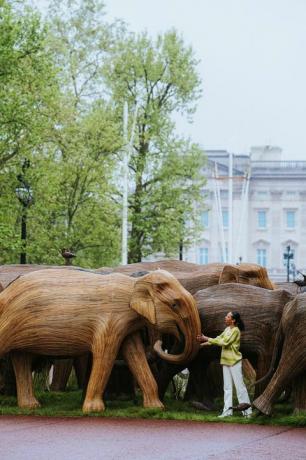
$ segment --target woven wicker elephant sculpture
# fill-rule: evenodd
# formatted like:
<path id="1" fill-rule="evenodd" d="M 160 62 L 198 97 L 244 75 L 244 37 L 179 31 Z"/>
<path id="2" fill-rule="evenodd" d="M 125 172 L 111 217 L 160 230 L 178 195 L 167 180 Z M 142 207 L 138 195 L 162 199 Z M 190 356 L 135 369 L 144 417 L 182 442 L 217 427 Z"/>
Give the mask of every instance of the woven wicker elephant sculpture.
<path id="1" fill-rule="evenodd" d="M 164 352 L 160 340 L 155 345 L 155 350 L 161 358 L 175 363 L 189 360 L 198 352 L 198 345 L 194 339 L 200 331 L 200 322 L 198 312 L 193 298 L 172 275 L 165 271 L 160 270 L 137 279 L 118 274 L 111 274 L 103 277 L 93 273 L 50 269 L 30 273 L 17 279 L 0 294 L 0 356 L 11 352 L 16 379 L 18 403 L 19 407 L 34 407 L 38 405 L 33 393 L 31 374 L 31 363 L 32 355 L 64 356 L 75 356 L 88 352 L 92 353 L 93 363 L 83 407 L 84 412 L 105 410 L 102 395 L 113 365 L 121 345 L 129 346 L 133 340 L 133 335 L 146 324 L 154 325 L 159 332 L 173 335 L 179 340 L 184 337 L 183 351 L 176 355 Z M 132 357 L 137 372 L 137 364 L 141 365 L 141 354 L 145 352 L 134 343 Z"/>
<path id="2" fill-rule="evenodd" d="M 264 414 L 271 415 L 273 404 L 284 390 L 293 383 L 293 387 L 300 385 L 304 393 L 299 395 L 301 400 L 302 406 L 306 411 L 306 387 L 305 383 L 306 375 L 306 293 L 298 295 L 290 302 L 285 306 L 280 325 L 280 331 L 284 338 L 284 342 L 281 351 L 281 356 L 276 371 L 265 390 L 253 403 L 254 407 Z M 275 368 L 276 360 L 271 363 L 271 369 Z M 277 357 L 276 353 L 273 354 Z"/>

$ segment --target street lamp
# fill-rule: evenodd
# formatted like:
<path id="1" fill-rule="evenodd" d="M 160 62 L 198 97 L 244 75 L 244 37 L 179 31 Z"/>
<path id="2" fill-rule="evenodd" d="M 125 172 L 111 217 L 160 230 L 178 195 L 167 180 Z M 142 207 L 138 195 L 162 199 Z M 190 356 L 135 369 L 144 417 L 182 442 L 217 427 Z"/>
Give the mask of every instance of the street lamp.
<path id="1" fill-rule="evenodd" d="M 27 229 L 27 212 L 28 208 L 32 205 L 34 201 L 32 189 L 26 180 L 24 175 L 26 171 L 30 166 L 29 160 L 24 160 L 22 167 L 22 174 L 17 175 L 17 178 L 20 184 L 15 190 L 16 195 L 18 199 L 22 206 L 21 219 L 21 243 L 22 251 L 20 254 L 20 264 L 26 264 L 26 251 Z"/>
<path id="2" fill-rule="evenodd" d="M 290 266 L 290 260 L 294 258 L 294 254 L 291 250 L 290 245 L 289 245 L 286 247 L 286 251 L 288 251 L 283 254 L 283 257 L 286 263 L 287 271 L 287 282 L 289 282 Z"/>

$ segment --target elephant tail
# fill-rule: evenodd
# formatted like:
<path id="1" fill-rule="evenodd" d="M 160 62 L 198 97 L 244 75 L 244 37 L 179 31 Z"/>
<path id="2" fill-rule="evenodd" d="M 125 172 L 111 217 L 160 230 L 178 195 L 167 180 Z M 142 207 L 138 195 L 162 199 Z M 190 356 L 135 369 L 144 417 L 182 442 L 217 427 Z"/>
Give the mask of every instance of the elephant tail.
<path id="1" fill-rule="evenodd" d="M 253 383 L 251 386 L 255 386 L 265 381 L 272 376 L 276 369 L 279 361 L 284 340 L 284 335 L 282 326 L 282 322 L 280 322 L 276 335 L 271 362 L 270 367 L 267 373 L 261 378 Z"/>

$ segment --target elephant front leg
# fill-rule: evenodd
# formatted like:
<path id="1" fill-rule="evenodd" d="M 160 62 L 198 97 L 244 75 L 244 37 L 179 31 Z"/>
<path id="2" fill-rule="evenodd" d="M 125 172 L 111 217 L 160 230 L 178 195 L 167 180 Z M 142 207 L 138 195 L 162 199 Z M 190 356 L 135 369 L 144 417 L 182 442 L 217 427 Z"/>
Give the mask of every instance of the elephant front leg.
<path id="1" fill-rule="evenodd" d="M 92 367 L 85 398 L 83 405 L 83 413 L 96 412 L 100 412 L 104 411 L 105 407 L 102 397 L 113 366 L 120 347 L 120 333 L 113 331 L 111 336 L 104 336 L 95 340 L 92 350 Z"/>
<path id="2" fill-rule="evenodd" d="M 18 406 L 21 408 L 26 408 L 33 409 L 41 406 L 35 397 L 33 391 L 33 386 L 31 369 L 32 363 L 32 355 L 27 353 L 15 352 L 11 352 L 11 357 L 16 379 L 17 395 Z"/>
<path id="3" fill-rule="evenodd" d="M 158 387 L 147 361 L 144 346 L 140 334 L 137 332 L 128 336 L 124 341 L 121 348 L 124 358 L 127 363 L 129 368 L 137 382 L 143 394 L 143 406 L 147 408 L 159 408 L 163 409 L 164 407 L 158 396 Z"/>

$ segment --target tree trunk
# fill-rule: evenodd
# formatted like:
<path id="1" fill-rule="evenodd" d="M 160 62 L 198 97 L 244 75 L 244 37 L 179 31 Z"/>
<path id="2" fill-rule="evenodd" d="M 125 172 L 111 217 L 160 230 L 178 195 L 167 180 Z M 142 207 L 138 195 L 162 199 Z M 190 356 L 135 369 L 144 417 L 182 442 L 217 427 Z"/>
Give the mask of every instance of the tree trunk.
<path id="1" fill-rule="evenodd" d="M 128 259 L 128 263 L 134 263 L 141 262 L 142 258 L 143 234 L 142 226 L 139 225 L 139 221 L 142 217 L 142 202 L 145 191 L 143 185 L 143 179 L 146 163 L 146 157 L 149 150 L 149 145 L 147 141 L 145 141 L 145 126 L 142 125 L 143 133 L 140 137 L 140 147 L 136 162 L 136 174 L 135 191 L 133 197 L 132 203 L 130 207 L 132 211 L 131 216 L 131 228 L 129 244 Z"/>

